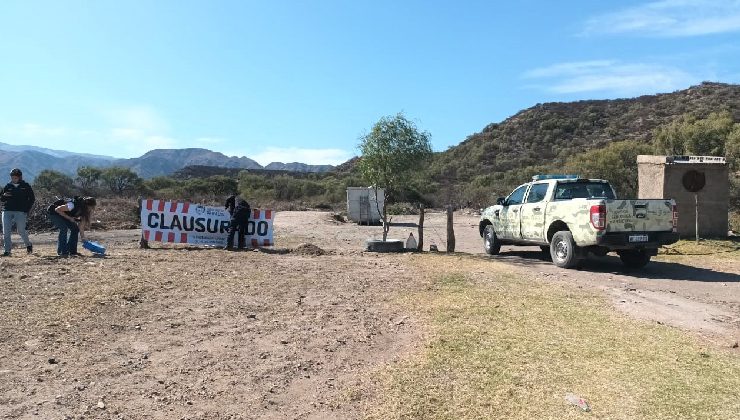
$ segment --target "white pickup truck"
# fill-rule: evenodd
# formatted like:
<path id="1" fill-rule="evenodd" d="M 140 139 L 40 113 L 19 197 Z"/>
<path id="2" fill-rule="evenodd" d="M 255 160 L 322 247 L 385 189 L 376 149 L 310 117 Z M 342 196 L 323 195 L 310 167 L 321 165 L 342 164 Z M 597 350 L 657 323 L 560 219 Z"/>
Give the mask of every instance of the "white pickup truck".
<path id="1" fill-rule="evenodd" d="M 536 175 L 531 182 L 518 186 L 507 198 L 499 198 L 496 205 L 486 208 L 482 213 L 479 228 L 486 252 L 492 255 L 499 254 L 501 245 L 539 245 L 543 251 L 549 252 L 555 265 L 565 268 L 575 267 L 589 252 L 601 256 L 615 250 L 626 266 L 636 268 L 644 267 L 660 246 L 678 241 L 676 203 L 671 199 L 618 200 L 613 189 L 607 181 L 598 179 L 582 179 L 574 175 Z"/>

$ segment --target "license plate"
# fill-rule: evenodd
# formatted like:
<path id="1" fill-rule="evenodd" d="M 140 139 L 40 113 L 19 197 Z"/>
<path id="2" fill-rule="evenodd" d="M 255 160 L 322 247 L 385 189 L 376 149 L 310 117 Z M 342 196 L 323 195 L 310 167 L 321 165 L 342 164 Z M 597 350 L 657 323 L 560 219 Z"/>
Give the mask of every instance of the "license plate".
<path id="1" fill-rule="evenodd" d="M 648 235 L 630 235 L 629 238 L 629 242 L 647 242 L 648 240 Z"/>

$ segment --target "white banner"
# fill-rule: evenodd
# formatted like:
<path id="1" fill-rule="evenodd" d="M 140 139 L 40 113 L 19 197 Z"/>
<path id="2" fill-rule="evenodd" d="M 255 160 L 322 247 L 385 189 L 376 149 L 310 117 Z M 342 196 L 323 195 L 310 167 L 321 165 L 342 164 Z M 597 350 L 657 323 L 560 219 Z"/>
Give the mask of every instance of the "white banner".
<path id="1" fill-rule="evenodd" d="M 186 202 L 147 199 L 142 201 L 141 216 L 142 236 L 148 241 L 175 243 L 183 243 L 207 246 L 225 246 L 230 223 L 230 215 L 224 208 L 212 207 Z M 253 209 L 246 230 L 246 243 L 254 247 L 274 245 L 273 240 L 273 225 L 274 211 Z M 238 245 L 238 238 L 235 237 L 234 245 Z"/>

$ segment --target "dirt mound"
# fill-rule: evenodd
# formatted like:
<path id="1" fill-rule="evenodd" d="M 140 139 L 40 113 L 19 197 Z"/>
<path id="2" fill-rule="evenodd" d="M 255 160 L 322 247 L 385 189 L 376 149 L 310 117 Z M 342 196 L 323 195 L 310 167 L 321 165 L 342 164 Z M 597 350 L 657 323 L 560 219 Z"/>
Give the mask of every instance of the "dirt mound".
<path id="1" fill-rule="evenodd" d="M 331 215 L 331 219 L 333 222 L 346 223 L 347 221 L 346 217 L 340 213 L 334 213 Z"/>
<path id="2" fill-rule="evenodd" d="M 307 255 L 316 256 L 325 255 L 326 251 L 317 246 L 309 243 L 305 243 L 300 245 L 293 250 L 293 253 L 301 255 Z"/>

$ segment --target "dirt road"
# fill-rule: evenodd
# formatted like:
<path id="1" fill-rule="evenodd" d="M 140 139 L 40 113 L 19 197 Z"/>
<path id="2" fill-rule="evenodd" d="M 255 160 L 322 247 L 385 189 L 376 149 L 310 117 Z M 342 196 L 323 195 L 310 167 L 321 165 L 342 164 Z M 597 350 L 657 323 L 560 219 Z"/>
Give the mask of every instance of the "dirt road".
<path id="1" fill-rule="evenodd" d="M 602 290 L 610 296 L 616 308 L 637 318 L 653 321 L 692 331 L 719 345 L 732 344 L 740 340 L 740 258 L 720 258 L 710 255 L 682 256 L 658 256 L 643 270 L 626 270 L 617 256 L 613 254 L 601 258 L 591 257 L 577 270 L 563 270 L 553 265 L 549 257 L 537 247 L 520 247 L 504 246 L 500 255 L 492 258 L 510 263 L 526 274 L 533 274 L 546 281 L 565 282 Z M 478 232 L 479 217 L 461 214 L 456 216 L 456 251 L 484 256 L 482 242 Z M 434 234 L 445 232 L 443 214 L 429 216 Z M 440 236 L 437 243 L 445 243 Z"/>
<path id="2" fill-rule="evenodd" d="M 426 280 L 407 263 L 412 254 L 381 255 L 363 252 L 365 238 L 381 235 L 380 228 L 338 222 L 323 212 L 280 212 L 275 219 L 276 251 L 231 253 L 220 250 L 154 245 L 154 249 L 140 250 L 137 246 L 139 231 L 94 232 L 92 236 L 109 246 L 107 258 L 84 257 L 61 260 L 54 257 L 54 234 L 34 235 L 35 253 L 29 257 L 15 249 L 14 256 L 0 260 L 0 280 L 4 310 L 0 316 L 0 418 L 356 418 L 362 416 L 366 375 L 381 364 L 414 354 L 424 327 L 393 301 L 401 294 L 426 287 Z M 641 271 L 625 272 L 617 258 L 607 257 L 587 262 L 581 270 L 563 270 L 553 266 L 537 248 L 505 248 L 497 259 L 506 262 L 516 272 L 549 282 L 562 282 L 602 290 L 612 299 L 615 307 L 636 317 L 696 332 L 713 345 L 729 348 L 740 338 L 740 270 L 736 259 L 704 257 L 688 264 L 666 256 Z M 456 215 L 457 250 L 463 258 L 492 258 L 483 254 L 475 215 Z M 425 227 L 425 249 L 432 243 L 445 250 L 445 216 L 428 212 Z M 390 236 L 404 239 L 415 230 L 416 216 L 396 217 Z"/>

